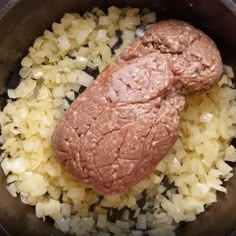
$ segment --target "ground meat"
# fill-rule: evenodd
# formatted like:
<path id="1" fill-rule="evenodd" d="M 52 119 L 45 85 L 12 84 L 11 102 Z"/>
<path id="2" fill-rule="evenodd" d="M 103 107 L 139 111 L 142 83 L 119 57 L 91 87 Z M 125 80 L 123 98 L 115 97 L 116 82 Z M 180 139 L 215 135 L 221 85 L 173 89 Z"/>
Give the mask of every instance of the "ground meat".
<path id="1" fill-rule="evenodd" d="M 159 22 L 148 29 L 142 39 L 134 41 L 124 50 L 114 63 L 109 64 L 93 83 L 71 105 L 57 125 L 52 138 L 52 143 L 57 157 L 64 167 L 79 179 L 94 186 L 96 190 L 104 194 L 114 194 L 123 192 L 149 175 L 158 163 L 167 153 L 174 144 L 178 136 L 179 120 L 179 112 L 183 109 L 185 101 L 185 94 L 203 91 L 212 87 L 212 85 L 220 79 L 223 70 L 220 53 L 212 40 L 206 35 L 185 22 L 173 20 Z"/>

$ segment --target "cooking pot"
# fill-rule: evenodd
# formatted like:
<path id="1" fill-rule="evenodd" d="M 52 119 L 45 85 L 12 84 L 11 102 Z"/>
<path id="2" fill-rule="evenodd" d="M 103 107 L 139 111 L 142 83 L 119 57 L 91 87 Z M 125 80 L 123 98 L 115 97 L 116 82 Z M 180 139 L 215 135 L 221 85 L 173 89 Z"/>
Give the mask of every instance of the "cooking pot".
<path id="1" fill-rule="evenodd" d="M 35 38 L 41 35 L 45 29 L 49 29 L 52 23 L 59 20 L 65 12 L 83 12 L 90 9 L 95 6 L 102 8 L 106 8 L 111 5 L 115 5 L 119 7 L 138 7 L 142 8 L 147 7 L 156 12 L 158 20 L 163 19 L 174 18 L 188 21 L 208 34 L 215 40 L 221 52 L 224 63 L 229 65 L 236 69 L 236 0 L 174 0 L 89 0 L 85 1 L 71 0 L 64 1 L 60 0 L 0 0 L 0 101 L 1 109 L 6 103 L 6 88 L 15 88 L 20 80 L 18 73 L 20 66 L 20 61 L 32 44 Z M 181 224 L 176 233 L 181 236 L 224 235 L 233 235 L 236 228 L 236 166 L 234 166 L 234 175 L 225 185 L 228 191 L 227 194 L 219 193 L 217 202 L 208 208 L 206 212 L 200 214 L 194 222 Z M 11 197 L 5 188 L 5 178 L 3 172 L 0 170 L 0 235 L 10 235 L 14 236 L 25 235 L 44 236 L 49 235 L 60 236 L 64 234 L 56 230 L 49 218 L 44 222 L 40 219 L 35 218 L 34 208 L 23 204 L 20 199 Z"/>

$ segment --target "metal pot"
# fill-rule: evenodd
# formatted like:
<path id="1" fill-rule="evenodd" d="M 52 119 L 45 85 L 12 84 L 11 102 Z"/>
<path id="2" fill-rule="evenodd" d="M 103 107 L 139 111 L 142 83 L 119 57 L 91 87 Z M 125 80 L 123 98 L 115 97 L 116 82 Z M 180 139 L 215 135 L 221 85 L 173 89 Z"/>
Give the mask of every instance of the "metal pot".
<path id="1" fill-rule="evenodd" d="M 33 0 L 0 0 L 0 104 L 2 108 L 6 102 L 6 88 L 10 88 L 15 87 L 19 78 L 18 73 L 20 66 L 20 61 L 34 41 L 34 39 L 42 34 L 44 29 L 48 29 L 54 21 L 59 20 L 65 12 L 82 12 L 97 6 L 101 8 L 105 8 L 111 5 L 116 5 L 119 7 L 129 6 L 134 7 L 148 7 L 157 12 L 158 19 L 164 19 L 173 18 L 185 20 L 190 22 L 210 35 L 216 42 L 221 52 L 224 63 L 230 65 L 236 70 L 236 57 L 234 52 L 236 52 L 236 0 L 174 0 L 90 0 L 86 1 L 70 0 L 65 1 L 59 0 Z M 234 176 L 225 185 L 228 191 L 228 194 L 218 194 L 218 201 L 210 207 L 203 213 L 198 216 L 197 220 L 191 223 L 182 224 L 177 231 L 177 235 L 185 236 L 190 235 L 217 235 L 221 236 L 225 235 L 230 236 L 236 228 L 236 165 L 234 168 Z M 43 222 L 35 217 L 33 207 L 24 205 L 19 199 L 11 197 L 5 189 L 5 178 L 2 172 L 0 174 L 0 235 L 10 235 L 14 236 L 25 235 L 44 236 L 49 235 L 60 236 L 64 234 L 55 229 L 50 221 Z"/>

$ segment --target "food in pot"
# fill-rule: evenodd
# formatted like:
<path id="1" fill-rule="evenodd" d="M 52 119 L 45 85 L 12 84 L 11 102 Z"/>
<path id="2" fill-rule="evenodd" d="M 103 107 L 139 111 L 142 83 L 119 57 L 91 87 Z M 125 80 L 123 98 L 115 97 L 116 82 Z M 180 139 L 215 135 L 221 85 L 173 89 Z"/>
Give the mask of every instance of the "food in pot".
<path id="1" fill-rule="evenodd" d="M 223 72 L 223 66 L 219 52 L 213 41 L 203 33 L 184 22 L 173 20 L 157 22 L 147 30 L 142 39 L 137 40 L 129 45 L 114 62 L 108 65 L 86 91 L 73 102 L 60 121 L 53 135 L 53 144 L 57 157 L 67 170 L 84 182 L 93 185 L 96 189 L 104 194 L 115 194 L 123 192 L 152 173 L 158 163 L 167 153 L 177 140 L 179 124 L 179 112 L 183 109 L 185 100 L 184 95 L 194 92 L 199 92 L 210 88 L 220 79 Z"/>
<path id="2" fill-rule="evenodd" d="M 120 9 L 115 7 L 110 7 L 107 14 L 97 8 L 83 14 L 65 14 L 59 23 L 52 24 L 52 32 L 46 30 L 42 36 L 36 39 L 28 54 L 21 62 L 22 67 L 19 73 L 22 79 L 16 88 L 8 89 L 9 100 L 0 115 L 1 129 L 0 140 L 2 144 L 1 165 L 6 176 L 6 188 L 13 197 L 19 197 L 22 202 L 35 207 L 36 216 L 45 220 L 47 216 L 53 219 L 56 227 L 64 232 L 76 235 L 138 235 L 147 234 L 151 236 L 162 235 L 174 235 L 174 231 L 181 221 L 187 222 L 195 220 L 197 215 L 205 210 L 207 206 L 217 201 L 217 191 L 227 192 L 222 182 L 229 180 L 233 175 L 230 163 L 236 161 L 236 154 L 235 149 L 230 143 L 235 134 L 236 117 L 235 90 L 232 82 L 233 72 L 230 67 L 224 65 L 224 74 L 219 82 L 210 90 L 205 93 L 186 96 L 185 108 L 180 113 L 180 125 L 179 136 L 173 147 L 159 163 L 150 176 L 133 186 L 124 193 L 111 196 L 99 194 L 92 189 L 91 185 L 87 185 L 76 179 L 57 162 L 52 148 L 51 137 L 56 124 L 72 101 L 86 89 L 96 76 L 124 50 L 135 38 L 142 37 L 145 29 L 149 28 L 156 20 L 155 14 L 145 9 L 141 10 L 133 8 Z"/>

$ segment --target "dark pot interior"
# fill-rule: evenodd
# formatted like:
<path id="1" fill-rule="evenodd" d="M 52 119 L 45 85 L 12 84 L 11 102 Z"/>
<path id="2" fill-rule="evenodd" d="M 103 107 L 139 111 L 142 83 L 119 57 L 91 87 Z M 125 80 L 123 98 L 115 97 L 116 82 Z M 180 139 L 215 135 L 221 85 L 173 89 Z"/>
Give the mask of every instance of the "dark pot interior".
<path id="1" fill-rule="evenodd" d="M 136 7 L 147 7 L 156 11 L 158 20 L 163 19 L 174 18 L 186 20 L 207 33 L 215 40 L 222 54 L 224 63 L 229 65 L 236 69 L 236 58 L 235 54 L 236 44 L 236 13 L 235 0 L 229 1 L 207 0 L 209 1 L 197 0 L 117 0 L 89 0 L 85 1 L 71 0 L 64 1 L 60 0 L 53 0 L 49 1 L 45 0 L 0 0 L 0 7 L 0 106 L 4 105 L 6 98 L 5 92 L 7 87 L 14 87 L 19 78 L 18 73 L 21 58 L 27 53 L 27 49 L 31 46 L 35 38 L 41 35 L 45 29 L 49 29 L 52 22 L 59 20 L 65 12 L 82 12 L 90 9 L 95 6 L 105 8 L 111 5 L 115 5 L 119 7 L 127 6 Z M 25 236 L 29 235 L 42 236 L 51 235 L 58 236 L 63 234 L 57 231 L 49 221 L 44 222 L 34 216 L 34 208 L 23 204 L 19 199 L 11 197 L 5 189 L 5 178 L 2 172 L 0 172 L 0 194 L 1 198 L 0 205 L 0 235 Z M 198 216 L 197 220 L 191 223 L 183 224 L 177 231 L 177 235 L 231 235 L 236 228 L 236 167 L 234 167 L 235 176 L 230 179 L 226 184 L 228 194 L 218 194 L 218 201 L 214 204 L 204 213 Z"/>

